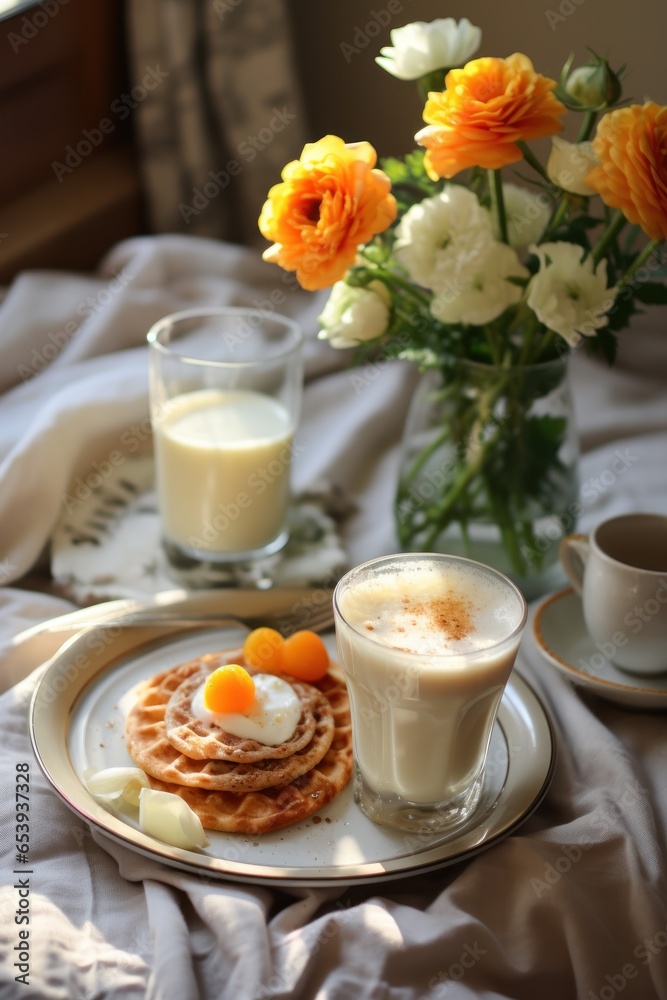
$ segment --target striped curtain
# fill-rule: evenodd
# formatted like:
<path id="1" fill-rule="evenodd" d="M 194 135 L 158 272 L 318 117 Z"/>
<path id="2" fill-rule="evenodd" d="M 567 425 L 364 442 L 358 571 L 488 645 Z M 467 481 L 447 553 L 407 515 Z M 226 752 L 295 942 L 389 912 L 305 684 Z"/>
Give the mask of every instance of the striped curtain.
<path id="1" fill-rule="evenodd" d="M 299 154 L 308 131 L 291 53 L 289 24 L 283 0 L 126 0 L 130 71 L 132 87 L 127 104 L 133 111 L 150 224 L 154 232 L 182 232 L 252 245 L 264 244 L 257 230 L 257 218 L 269 187 L 278 181 L 282 166 Z"/>

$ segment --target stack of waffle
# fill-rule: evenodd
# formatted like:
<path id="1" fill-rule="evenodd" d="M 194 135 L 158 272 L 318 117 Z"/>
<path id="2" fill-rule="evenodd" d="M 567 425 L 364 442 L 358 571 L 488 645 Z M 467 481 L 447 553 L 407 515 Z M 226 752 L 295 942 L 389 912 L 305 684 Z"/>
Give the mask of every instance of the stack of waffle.
<path id="1" fill-rule="evenodd" d="M 245 664 L 241 650 L 233 650 L 204 655 L 159 674 L 144 684 L 126 722 L 127 748 L 137 765 L 145 771 L 155 789 L 179 794 L 200 818 L 205 829 L 250 834 L 269 832 L 302 820 L 320 810 L 344 788 L 352 774 L 352 739 L 348 696 L 344 681 L 330 672 L 313 685 L 283 675 L 301 701 L 301 716 L 292 737 L 275 747 L 251 739 L 238 737 L 196 717 L 192 710 L 192 696 L 214 670 L 227 663 Z M 249 673 L 258 673 L 247 666 Z"/>

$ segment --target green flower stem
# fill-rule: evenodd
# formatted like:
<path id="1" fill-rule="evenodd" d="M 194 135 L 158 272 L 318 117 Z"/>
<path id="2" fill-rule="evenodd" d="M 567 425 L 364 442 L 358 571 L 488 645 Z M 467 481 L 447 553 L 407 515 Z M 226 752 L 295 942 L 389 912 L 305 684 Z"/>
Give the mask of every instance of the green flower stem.
<path id="1" fill-rule="evenodd" d="M 506 328 L 504 332 L 505 337 L 511 341 L 515 332 L 522 332 L 526 324 L 534 319 L 534 313 L 528 306 L 524 298 L 518 303 L 513 316 Z"/>
<path id="2" fill-rule="evenodd" d="M 417 517 L 411 507 L 403 512 L 399 527 L 400 541 L 409 546 L 418 542 L 419 551 L 430 551 L 454 522 L 460 526 L 463 545 L 469 544 L 468 532 L 471 522 L 489 515 L 498 529 L 509 564 L 520 578 L 538 571 L 543 563 L 525 504 L 532 494 L 526 492 L 522 476 L 531 454 L 525 433 L 528 429 L 526 413 L 534 397 L 525 378 L 514 370 L 500 370 L 491 384 L 480 384 L 472 395 L 468 395 L 465 379 L 454 378 L 447 387 L 446 394 L 454 406 L 454 411 L 441 425 L 437 438 L 415 456 L 409 471 L 401 479 L 398 501 L 405 503 L 412 485 L 428 459 L 445 446 L 444 457 L 452 469 L 448 488 L 436 499 L 420 505 Z M 547 348 L 555 332 L 541 330 L 540 337 L 532 337 L 537 351 Z M 511 453 L 506 453 L 503 443 L 508 432 L 514 444 Z M 496 414 L 499 399 L 503 405 Z"/>
<path id="3" fill-rule="evenodd" d="M 381 280 L 391 289 L 392 285 L 396 286 L 420 304 L 429 307 L 431 300 L 431 295 L 400 276 L 393 271 L 388 270 L 382 267 L 374 267 L 373 272 L 374 278 Z"/>
<path id="4" fill-rule="evenodd" d="M 548 242 L 548 238 L 557 228 L 567 213 L 568 207 L 568 201 L 566 196 L 562 196 L 561 200 L 551 216 L 540 242 Z"/>
<path id="5" fill-rule="evenodd" d="M 394 315 L 404 326 L 409 332 L 414 325 L 416 317 L 420 317 L 424 315 L 420 309 L 416 309 L 412 303 L 406 303 L 405 306 L 399 300 L 394 302 Z M 427 312 L 428 319 L 432 322 L 431 316 Z"/>
<path id="6" fill-rule="evenodd" d="M 408 482 L 412 482 L 416 475 L 428 459 L 449 437 L 449 431 L 447 428 L 433 440 L 429 445 L 421 451 L 405 476 Z M 403 496 L 405 492 L 402 488 L 399 492 L 399 496 Z"/>
<path id="7" fill-rule="evenodd" d="M 462 469 L 459 472 L 438 509 L 437 508 L 438 517 L 436 522 L 427 536 L 422 547 L 424 551 L 429 551 L 440 533 L 446 528 L 450 520 L 447 515 L 469 483 L 481 470 L 488 449 L 495 438 L 490 438 L 480 449 L 474 459 Z"/>
<path id="8" fill-rule="evenodd" d="M 525 160 L 538 174 L 550 184 L 552 183 L 545 169 L 524 141 L 518 141 L 517 145 L 523 154 Z"/>
<path id="9" fill-rule="evenodd" d="M 585 113 L 585 116 L 576 140 L 577 143 L 587 141 L 592 133 L 597 117 L 597 112 L 590 110 Z"/>
<path id="10" fill-rule="evenodd" d="M 526 323 L 524 330 L 523 346 L 517 363 L 521 366 L 526 365 L 536 358 L 540 357 L 539 349 L 531 359 L 531 349 L 534 335 L 537 330 L 539 323 L 535 314 L 531 313 Z"/>
<path id="11" fill-rule="evenodd" d="M 487 488 L 487 493 L 490 508 L 494 513 L 495 518 L 500 530 L 504 548 L 514 569 L 520 576 L 525 574 L 525 566 L 520 546 L 519 538 L 513 522 L 507 511 L 502 504 L 497 503 L 489 484 L 485 484 Z"/>
<path id="12" fill-rule="evenodd" d="M 498 223 L 501 241 L 507 244 L 509 242 L 508 238 L 507 223 L 502 183 L 501 169 L 488 170 L 489 188 L 492 208 Z"/>
<path id="13" fill-rule="evenodd" d="M 430 92 L 442 92 L 445 88 L 445 79 L 447 72 L 447 68 L 442 68 L 426 74 L 417 80 L 417 85 L 418 93 L 422 103 L 426 103 Z"/>
<path id="14" fill-rule="evenodd" d="M 609 224 L 602 234 L 599 241 L 593 250 L 592 256 L 595 266 L 602 258 L 607 248 L 616 238 L 627 222 L 622 212 L 617 211 L 612 218 Z"/>
<path id="15" fill-rule="evenodd" d="M 633 276 L 665 241 L 656 239 L 650 241 L 637 256 L 627 271 L 620 280 L 618 284 L 619 289 L 623 287 L 630 282 Z"/>
<path id="16" fill-rule="evenodd" d="M 540 340 L 535 353 L 536 358 L 540 358 L 555 336 L 555 331 L 547 329 Z"/>
<path id="17" fill-rule="evenodd" d="M 458 474 L 437 512 L 438 516 L 421 547 L 423 551 L 430 551 L 434 545 L 438 536 L 448 527 L 452 520 L 451 511 L 460 497 L 477 475 L 481 473 L 488 453 L 500 439 L 502 428 L 498 427 L 497 432 L 483 443 L 474 459 L 465 466 Z M 504 509 L 494 501 L 492 490 L 485 483 L 487 495 L 491 501 L 491 508 L 494 512 L 496 521 L 500 529 L 505 549 L 515 570 L 521 575 L 525 570 L 518 537 L 513 522 Z M 460 518 L 461 524 L 465 523 L 464 519 Z"/>
<path id="18" fill-rule="evenodd" d="M 484 335 L 489 348 L 490 353 L 496 366 L 500 367 L 501 363 L 501 344 L 499 344 L 498 333 L 492 324 L 490 324 L 484 328 Z"/>
<path id="19" fill-rule="evenodd" d="M 424 543 L 423 549 L 427 551 L 434 543 L 438 535 L 447 527 L 451 520 L 449 513 L 467 486 L 481 472 L 489 450 L 499 441 L 502 431 L 502 425 L 498 425 L 495 433 L 483 441 L 474 457 L 460 470 L 436 511 L 436 520 Z M 479 410 L 482 421 L 486 420 L 498 398 L 506 387 L 507 379 L 502 379 L 479 399 Z M 438 436 L 438 443 L 448 439 L 450 429 L 448 428 Z M 463 428 L 459 438 L 464 441 L 471 428 Z M 429 455 L 435 449 L 429 446 Z"/>

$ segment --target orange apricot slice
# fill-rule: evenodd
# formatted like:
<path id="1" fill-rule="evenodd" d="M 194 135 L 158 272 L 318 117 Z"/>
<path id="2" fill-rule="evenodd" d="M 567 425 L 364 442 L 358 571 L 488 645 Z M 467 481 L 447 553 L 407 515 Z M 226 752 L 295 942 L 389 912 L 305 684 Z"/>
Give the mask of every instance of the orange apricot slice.
<path id="1" fill-rule="evenodd" d="M 324 677 L 329 667 L 329 656 L 326 648 L 320 636 L 309 630 L 303 630 L 294 633 L 284 640 L 282 652 L 282 668 L 283 672 L 300 680 L 308 682 L 318 681 Z"/>
<path id="2" fill-rule="evenodd" d="M 285 640 L 277 630 L 267 627 L 259 627 L 250 632 L 245 639 L 243 647 L 243 655 L 246 663 L 250 666 L 263 672 L 272 673 L 282 672 L 282 654 Z"/>
<path id="3" fill-rule="evenodd" d="M 253 679 L 245 668 L 237 664 L 227 664 L 216 669 L 207 679 L 205 683 L 203 698 L 205 707 L 216 713 L 243 713 L 252 707 L 255 699 L 255 687 Z"/>

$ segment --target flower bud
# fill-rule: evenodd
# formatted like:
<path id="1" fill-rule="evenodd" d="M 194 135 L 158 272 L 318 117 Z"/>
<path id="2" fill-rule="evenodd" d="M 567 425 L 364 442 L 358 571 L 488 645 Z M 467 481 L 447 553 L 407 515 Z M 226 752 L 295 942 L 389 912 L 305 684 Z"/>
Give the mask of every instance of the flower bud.
<path id="1" fill-rule="evenodd" d="M 332 287 L 329 299 L 318 321 L 322 328 L 318 335 L 319 339 L 327 339 L 333 348 L 349 348 L 380 337 L 387 331 L 390 315 L 391 296 L 385 284 L 378 280 L 373 280 L 365 287 L 353 287 L 343 280 L 335 283 Z"/>
<path id="2" fill-rule="evenodd" d="M 595 194 L 595 190 L 586 183 L 587 174 L 598 164 L 591 142 L 572 143 L 557 136 L 553 136 L 551 152 L 546 167 L 549 179 L 560 188 L 570 193 L 582 196 L 589 196 Z"/>
<path id="3" fill-rule="evenodd" d="M 605 59 L 595 56 L 595 62 L 588 65 L 577 68 L 569 75 L 565 84 L 565 92 L 580 106 L 590 108 L 598 108 L 604 106 L 611 106 L 617 103 L 621 96 L 622 90 L 618 75 L 613 72 Z"/>
<path id="4" fill-rule="evenodd" d="M 505 208 L 508 241 L 510 246 L 521 254 L 529 245 L 538 241 L 545 229 L 551 213 L 550 198 L 543 192 L 537 192 L 509 183 L 503 183 L 503 196 Z M 494 235 L 497 240 L 501 239 L 499 223 L 494 213 L 493 220 Z"/>

